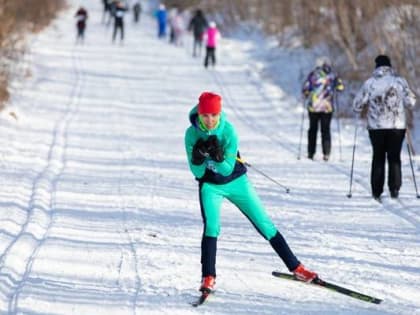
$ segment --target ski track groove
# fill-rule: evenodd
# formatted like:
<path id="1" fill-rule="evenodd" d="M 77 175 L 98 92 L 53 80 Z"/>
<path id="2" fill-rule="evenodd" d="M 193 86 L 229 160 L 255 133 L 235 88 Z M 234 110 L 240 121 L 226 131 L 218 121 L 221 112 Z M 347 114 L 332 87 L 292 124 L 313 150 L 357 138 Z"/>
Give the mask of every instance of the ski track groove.
<path id="1" fill-rule="evenodd" d="M 135 239 L 130 231 L 130 227 L 128 225 L 127 212 L 127 208 L 122 189 L 122 182 L 124 178 L 123 173 L 126 159 L 124 153 L 124 149 L 121 145 L 124 143 L 124 139 L 122 135 L 119 135 L 118 147 L 118 151 L 120 155 L 119 172 L 118 185 L 119 207 L 121 210 L 123 218 L 123 226 L 125 237 L 129 245 L 130 255 L 132 257 L 133 261 L 131 265 L 134 267 L 134 278 L 135 283 L 134 292 L 132 299 L 132 314 L 137 315 L 137 303 L 141 288 L 142 284 L 138 268 L 139 262 L 139 258 L 138 258 L 135 245 L 136 243 Z M 121 266 L 123 262 L 124 256 L 124 246 L 121 246 L 121 263 L 119 269 L 119 274 L 121 274 Z M 119 113 L 118 116 L 121 126 L 122 124 L 121 113 Z"/>
<path id="2" fill-rule="evenodd" d="M 18 314 L 18 306 L 19 296 L 23 289 L 31 272 L 33 263 L 40 249 L 45 242 L 52 223 L 52 210 L 54 209 L 56 185 L 65 167 L 65 157 L 67 144 L 68 130 L 71 121 L 78 109 L 83 83 L 83 74 L 80 68 L 80 61 L 76 56 L 73 49 L 72 53 L 73 69 L 76 81 L 74 85 L 66 111 L 57 121 L 53 131 L 53 138 L 49 150 L 47 159 L 48 163 L 35 179 L 32 188 L 32 193 L 29 202 L 26 221 L 23 225 L 21 230 L 4 252 L 0 258 L 0 277 L 8 276 L 12 282 L 5 295 L 9 298 L 8 307 L 8 314 L 13 315 Z M 19 251 L 19 242 L 24 240 L 25 236 L 30 236 L 35 240 L 35 244 L 31 248 L 28 255 L 22 259 L 27 260 L 26 265 L 21 275 L 18 270 L 14 276 L 8 275 L 8 269 L 13 270 L 13 266 L 8 266 L 6 259 L 13 255 L 14 251 Z M 47 222 L 41 222 L 41 224 L 46 223 L 39 238 L 30 231 L 30 226 L 39 224 L 34 210 L 41 211 L 47 218 Z M 43 201 L 42 194 L 47 189 L 48 197 L 48 202 Z"/>
<path id="3" fill-rule="evenodd" d="M 291 153 L 295 153 L 295 150 L 285 143 L 273 136 L 274 133 L 266 130 L 260 122 L 246 114 L 246 110 L 241 109 L 229 89 L 229 85 L 223 79 L 221 74 L 216 71 L 212 71 L 211 73 L 217 86 L 219 87 L 226 101 L 225 102 L 234 113 L 236 117 L 251 128 L 262 134 L 275 144 L 280 146 Z M 404 213 L 403 209 L 412 209 L 402 201 L 401 198 L 395 199 L 400 206 L 397 207 L 385 201 L 381 202 L 381 207 L 385 210 L 402 219 L 415 227 L 416 234 L 420 234 L 420 223 L 414 218 L 409 215 Z M 336 164 L 313 161 L 320 165 L 331 169 L 338 173 L 342 174 L 350 180 L 349 171 L 342 166 Z M 273 107 L 273 113 L 275 107 L 272 100 L 263 93 L 261 84 L 257 82 L 253 81 L 249 85 L 253 85 L 265 102 Z M 366 182 L 366 176 L 359 175 L 357 178 L 353 175 L 353 181 L 360 185 L 367 194 L 370 195 L 370 184 Z M 281 134 L 282 138 L 286 139 L 285 133 L 278 130 L 276 132 Z M 243 75 L 250 81 L 251 81 L 250 76 Z M 276 120 L 280 119 L 279 115 L 275 114 Z M 284 115 L 281 116 L 285 119 L 289 118 Z"/>

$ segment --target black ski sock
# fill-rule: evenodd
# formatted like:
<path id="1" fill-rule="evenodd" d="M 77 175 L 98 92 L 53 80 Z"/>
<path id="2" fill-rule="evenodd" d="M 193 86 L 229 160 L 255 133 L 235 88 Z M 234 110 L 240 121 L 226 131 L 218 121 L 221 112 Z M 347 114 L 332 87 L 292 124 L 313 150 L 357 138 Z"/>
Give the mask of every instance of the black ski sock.
<path id="1" fill-rule="evenodd" d="M 269 241 L 271 245 L 276 252 L 283 261 L 289 270 L 290 271 L 292 271 L 297 268 L 297 267 L 300 263 L 289 247 L 286 241 L 283 237 L 278 231 L 275 236 Z"/>
<path id="2" fill-rule="evenodd" d="M 204 277 L 209 275 L 216 276 L 216 267 L 215 269 L 216 261 L 217 241 L 217 237 L 213 237 L 203 236 L 202 241 L 201 248 L 201 252 L 202 276 Z"/>

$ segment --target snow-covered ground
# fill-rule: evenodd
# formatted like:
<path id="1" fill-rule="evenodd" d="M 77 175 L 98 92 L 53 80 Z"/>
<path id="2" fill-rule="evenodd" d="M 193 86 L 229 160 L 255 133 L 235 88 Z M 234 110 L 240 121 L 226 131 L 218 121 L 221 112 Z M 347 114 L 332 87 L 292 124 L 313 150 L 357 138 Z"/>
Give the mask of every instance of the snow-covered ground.
<path id="1" fill-rule="evenodd" d="M 407 152 L 403 153 L 403 185 L 399 201 L 390 200 L 386 191 L 382 205 L 371 199 L 369 185 L 370 147 L 363 126 L 358 127 L 352 199 L 347 198 L 354 134 L 354 122 L 341 121 L 341 138 L 333 121 L 333 154 L 330 162 L 310 161 L 304 158 L 306 138 L 302 146 L 302 159 L 297 160 L 301 121 L 301 108 L 291 96 L 259 75 L 258 66 L 249 54 L 249 43 L 224 39 L 218 53 L 219 62 L 216 69 L 205 70 L 200 59 L 192 59 L 189 47 L 176 47 L 156 38 L 154 21 L 143 15 L 140 25 L 131 24 L 131 16 L 127 17 L 126 42 L 111 44 L 111 28 L 102 24 L 100 1 L 85 1 L 90 14 L 85 45 L 75 45 L 74 6 L 45 31 L 34 38 L 26 61 L 30 69 L 27 80 L 15 83 L 9 108 L 0 115 L 0 314 L 65 314 L 88 315 L 113 314 L 409 314 L 420 314 L 420 201 L 416 196 Z M 271 277 L 271 270 L 287 271 L 285 266 L 239 211 L 226 202 L 222 212 L 222 233 L 219 239 L 217 293 L 207 304 L 195 309 L 188 304 L 198 293 L 200 278 L 200 244 L 202 229 L 196 184 L 187 166 L 183 142 L 189 111 L 203 90 L 221 93 L 224 98 L 225 111 L 239 131 L 243 159 L 291 189 L 289 194 L 250 168 L 249 175 L 274 221 L 302 262 L 325 279 L 383 299 L 380 305 L 369 304 L 333 292 Z M 293 71 L 295 59 L 290 59 L 287 68 Z M 17 115 L 17 120 L 10 115 L 11 110 Z"/>

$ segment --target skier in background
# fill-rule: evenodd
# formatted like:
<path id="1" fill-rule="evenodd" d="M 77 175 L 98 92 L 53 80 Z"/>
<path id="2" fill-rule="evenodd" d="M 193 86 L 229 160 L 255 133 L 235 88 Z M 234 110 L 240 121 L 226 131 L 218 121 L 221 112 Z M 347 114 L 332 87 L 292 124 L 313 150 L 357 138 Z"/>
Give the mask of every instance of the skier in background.
<path id="1" fill-rule="evenodd" d="M 110 11 L 110 3 L 109 1 L 111 0 L 102 0 L 103 6 L 102 23 L 106 22 L 105 21 L 105 18 L 108 17 L 109 17 Z"/>
<path id="2" fill-rule="evenodd" d="M 216 24 L 213 20 L 209 24 L 209 26 L 204 34 L 204 38 L 203 38 L 206 44 L 206 54 L 205 58 L 204 63 L 205 68 L 207 68 L 209 64 L 210 60 L 211 62 L 213 67 L 215 66 L 216 62 L 216 48 L 218 44 L 218 42 L 221 36 L 219 31 L 216 26 Z"/>
<path id="3" fill-rule="evenodd" d="M 140 0 L 135 0 L 132 9 L 133 9 L 134 21 L 136 23 L 138 23 L 140 19 L 140 15 L 142 11 L 142 6 L 141 8 Z"/>
<path id="4" fill-rule="evenodd" d="M 77 29 L 77 34 L 76 43 L 80 42 L 83 43 L 84 41 L 84 37 L 86 26 L 86 22 L 88 18 L 88 14 L 85 8 L 84 7 L 80 7 L 77 11 L 75 15 L 75 17 L 77 21 L 76 25 Z"/>
<path id="5" fill-rule="evenodd" d="M 166 37 L 166 33 L 167 17 L 167 13 L 166 8 L 164 4 L 160 4 L 158 9 L 155 14 L 157 20 L 158 28 L 158 36 L 159 38 L 163 38 Z"/>
<path id="6" fill-rule="evenodd" d="M 175 7 L 170 8 L 168 14 L 169 35 L 169 43 L 174 44 L 175 42 L 175 30 L 173 25 L 175 20 L 175 18 L 178 13 L 178 9 L 175 5 Z"/>
<path id="7" fill-rule="evenodd" d="M 110 25 L 112 20 L 114 19 L 115 21 L 115 15 L 117 7 L 118 0 L 107 0 L 111 2 L 109 2 L 109 13 L 108 17 L 107 26 L 109 26 Z"/>
<path id="8" fill-rule="evenodd" d="M 121 1 L 117 1 L 114 13 L 114 28 L 113 33 L 112 40 L 114 43 L 119 29 L 120 32 L 120 41 L 122 42 L 124 39 L 124 17 L 126 9 L 124 4 Z"/>
<path id="9" fill-rule="evenodd" d="M 198 182 L 200 207 L 204 226 L 201 245 L 202 282 L 199 290 L 203 292 L 211 292 L 214 288 L 216 276 L 216 255 L 217 241 L 220 231 L 220 210 L 223 199 L 225 198 L 232 202 L 251 222 L 260 234 L 268 241 L 287 267 L 300 280 L 310 282 L 316 278 L 317 274 L 305 268 L 296 257 L 269 217 L 247 176 L 245 165 L 239 161 L 238 138 L 235 128 L 227 119 L 225 114 L 222 110 L 222 100 L 219 95 L 209 92 L 203 92 L 199 98 L 198 104 L 190 111 L 189 118 L 191 124 L 185 134 L 185 147 L 189 166 L 191 171 Z"/>
<path id="10" fill-rule="evenodd" d="M 332 116 L 334 109 L 334 92 L 344 90 L 344 86 L 341 79 L 333 72 L 330 61 L 326 57 L 322 57 L 317 60 L 317 66 L 309 74 L 303 85 L 302 90 L 308 112 L 309 118 L 308 143 L 308 158 L 313 159 L 316 152 L 316 147 L 318 127 L 319 123 L 321 126 L 321 131 L 323 158 L 324 161 L 328 161 L 331 150 L 331 136 L 330 127 Z"/>
<path id="11" fill-rule="evenodd" d="M 402 183 L 401 164 L 401 150 L 407 128 L 407 121 L 405 109 L 413 109 L 416 102 L 416 97 L 409 87 L 407 81 L 403 78 L 397 75 L 392 67 L 390 58 L 385 55 L 380 55 L 375 58 L 375 69 L 372 75 L 363 85 L 357 94 L 353 103 L 353 107 L 356 112 L 362 112 L 367 106 L 367 126 L 372 147 L 373 154 L 371 168 L 371 185 L 372 195 L 374 199 L 379 200 L 382 193 L 385 179 L 385 161 L 388 160 L 388 186 L 391 198 L 398 198 L 400 188 Z"/>
<path id="12" fill-rule="evenodd" d="M 202 11 L 203 10 L 198 9 L 190 21 L 188 26 L 188 30 L 193 32 L 193 54 L 192 52 L 193 57 L 200 56 L 201 56 L 202 45 L 204 32 L 208 26 L 208 23 Z"/>
<path id="13" fill-rule="evenodd" d="M 170 34 L 170 43 L 175 44 L 173 45 L 179 46 L 183 45 L 183 34 L 185 30 L 185 24 L 183 15 L 181 11 L 176 7 L 174 7 L 170 12 L 169 16 Z"/>

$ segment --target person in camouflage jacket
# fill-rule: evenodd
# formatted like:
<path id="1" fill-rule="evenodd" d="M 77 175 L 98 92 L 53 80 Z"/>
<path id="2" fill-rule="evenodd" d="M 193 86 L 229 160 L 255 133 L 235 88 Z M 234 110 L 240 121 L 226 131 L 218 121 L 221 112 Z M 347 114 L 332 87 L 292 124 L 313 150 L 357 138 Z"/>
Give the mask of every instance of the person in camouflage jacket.
<path id="1" fill-rule="evenodd" d="M 416 102 L 416 98 L 405 79 L 397 75 L 392 67 L 390 58 L 385 55 L 380 55 L 375 58 L 376 67 L 372 75 L 363 85 L 355 97 L 353 103 L 353 109 L 357 112 L 361 112 L 367 107 L 367 126 L 372 147 L 373 152 L 371 170 L 371 183 L 372 195 L 375 199 L 379 199 L 382 193 L 385 179 L 385 162 L 388 161 L 388 187 L 392 198 L 398 197 L 402 182 L 401 167 L 401 154 L 402 144 L 406 134 L 407 124 L 406 109 L 410 110 L 414 108 Z"/>

